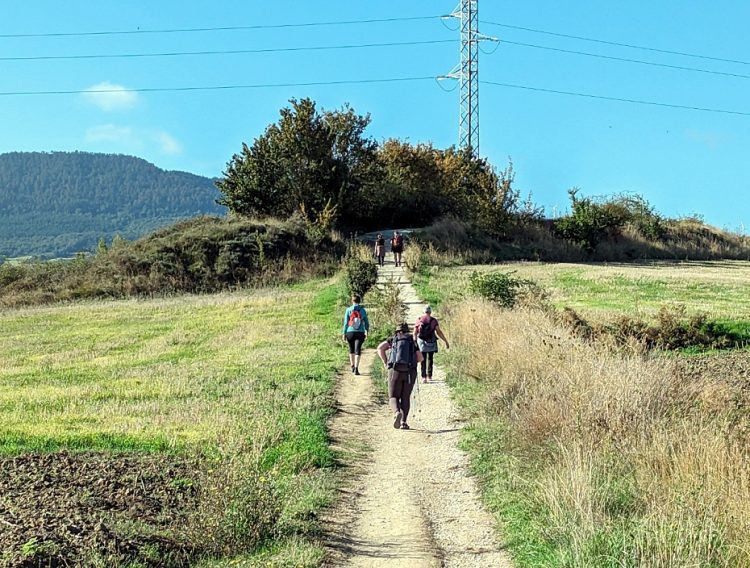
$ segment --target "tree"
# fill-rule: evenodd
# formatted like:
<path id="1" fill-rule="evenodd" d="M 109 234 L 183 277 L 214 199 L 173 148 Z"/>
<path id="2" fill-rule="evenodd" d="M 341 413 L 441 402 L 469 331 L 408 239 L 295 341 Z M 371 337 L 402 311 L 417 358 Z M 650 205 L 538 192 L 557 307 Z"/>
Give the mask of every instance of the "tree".
<path id="1" fill-rule="evenodd" d="M 257 215 L 288 216 L 303 207 L 309 214 L 316 215 L 328 207 L 336 206 L 339 213 L 354 204 L 357 192 L 368 183 L 377 146 L 375 142 L 364 137 L 364 131 L 369 124 L 371 117 L 358 115 L 348 105 L 339 111 L 318 112 L 312 99 L 305 98 L 301 100 L 291 99 L 291 107 L 282 108 L 278 122 L 269 126 L 250 146 L 243 144 L 241 153 L 234 155 L 217 186 L 223 195 L 220 202 L 236 213 L 244 215 Z"/>

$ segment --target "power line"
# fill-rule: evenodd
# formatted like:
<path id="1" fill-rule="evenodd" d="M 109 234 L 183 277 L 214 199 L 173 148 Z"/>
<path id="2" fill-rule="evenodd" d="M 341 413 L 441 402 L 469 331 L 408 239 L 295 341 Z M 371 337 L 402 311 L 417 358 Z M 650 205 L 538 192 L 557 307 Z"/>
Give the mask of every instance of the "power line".
<path id="1" fill-rule="evenodd" d="M 750 79 L 750 75 L 746 75 L 691 67 L 674 65 L 647 61 L 586 52 L 525 43 L 505 40 L 500 40 L 501 43 L 544 50 L 552 51 L 570 54 L 580 55 L 609 60 L 619 61 L 666 68 L 732 77 L 746 79 Z"/>
<path id="2" fill-rule="evenodd" d="M 634 49 L 649 51 L 659 53 L 716 61 L 746 65 L 750 65 L 750 62 L 741 60 L 717 57 L 700 54 L 663 49 L 646 46 L 618 42 L 554 32 L 538 29 L 487 21 L 482 21 L 483 24 L 492 25 L 512 29 L 547 35 L 552 36 L 578 40 Z"/>
<path id="3" fill-rule="evenodd" d="M 655 106 L 698 111 L 727 114 L 745 116 L 750 116 L 750 112 L 747 112 L 682 105 L 643 100 L 623 98 L 566 91 L 520 85 L 511 84 L 488 81 L 481 81 L 481 83 L 495 86 L 541 92 L 605 100 Z"/>
<path id="4" fill-rule="evenodd" d="M 151 34 L 174 33 L 187 33 L 202 32 L 255 30 L 328 26 L 349 25 L 427 20 L 440 18 L 440 15 L 401 17 L 355 20 L 309 22 L 284 24 L 271 24 L 215 27 L 159 29 L 145 30 L 138 29 L 134 30 L 119 30 L 80 32 L 25 33 L 9 34 L 0 34 L 0 38 L 25 38 L 58 37 L 98 36 L 117 35 Z"/>
<path id="5" fill-rule="evenodd" d="M 62 95 L 80 94 L 115 93 L 131 92 L 135 93 L 146 92 L 173 92 L 196 91 L 251 89 L 286 87 L 324 86 L 335 85 L 388 83 L 430 80 L 435 80 L 435 75 L 425 76 L 401 77 L 391 78 L 347 80 L 302 82 L 231 85 L 207 86 L 167 87 L 143 88 L 109 89 L 65 90 L 43 91 L 0 91 L 0 96 Z"/>
<path id="6" fill-rule="evenodd" d="M 286 52 L 334 50 L 388 47 L 424 45 L 430 45 L 444 43 L 455 43 L 455 40 L 433 40 L 360 44 L 355 44 L 328 46 L 305 46 L 278 48 L 245 49 L 239 50 L 214 50 L 149 53 L 110 54 L 49 55 L 45 56 L 18 56 L 0 57 L 0 61 L 22 61 L 100 59 L 113 58 L 141 58 L 187 56 L 223 55 L 238 54 L 252 54 Z"/>

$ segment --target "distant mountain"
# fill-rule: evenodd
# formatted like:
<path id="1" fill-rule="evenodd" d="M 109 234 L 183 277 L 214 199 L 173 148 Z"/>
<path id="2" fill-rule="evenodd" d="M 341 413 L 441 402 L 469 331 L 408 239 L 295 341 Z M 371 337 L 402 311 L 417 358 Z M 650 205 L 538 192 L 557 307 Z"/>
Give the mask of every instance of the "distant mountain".
<path id="1" fill-rule="evenodd" d="M 185 172 L 165 171 L 142 159 L 130 156 L 79 152 L 15 152 L 0 155 L 0 258 L 31 255 L 50 257 L 69 256 L 81 251 L 93 250 L 102 236 L 108 243 L 115 234 L 131 239 L 179 220 L 202 214 L 223 214 L 227 210 L 214 202 L 220 195 L 211 179 Z"/>

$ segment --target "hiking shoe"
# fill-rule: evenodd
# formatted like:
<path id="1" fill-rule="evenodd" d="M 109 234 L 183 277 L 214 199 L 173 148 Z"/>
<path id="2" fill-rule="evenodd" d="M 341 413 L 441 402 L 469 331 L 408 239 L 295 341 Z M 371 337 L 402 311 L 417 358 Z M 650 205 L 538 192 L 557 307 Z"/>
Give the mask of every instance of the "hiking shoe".
<path id="1" fill-rule="evenodd" d="M 422 382 L 424 383 L 428 383 L 428 379 L 427 377 L 423 377 Z"/>
<path id="2" fill-rule="evenodd" d="M 351 366 L 351 372 L 354 373 L 355 371 L 355 366 Z"/>
<path id="3" fill-rule="evenodd" d="M 405 422 L 404 422 L 400 424 L 400 429 L 408 430 L 410 429 L 409 425 Z"/>
<path id="4" fill-rule="evenodd" d="M 401 411 L 399 411 L 394 415 L 394 419 L 393 426 L 394 428 L 398 429 L 403 426 L 402 425 L 402 418 L 403 416 Z"/>
<path id="5" fill-rule="evenodd" d="M 357 367 L 355 367 L 353 373 L 354 371 L 354 375 L 360 375 L 360 373 Z"/>

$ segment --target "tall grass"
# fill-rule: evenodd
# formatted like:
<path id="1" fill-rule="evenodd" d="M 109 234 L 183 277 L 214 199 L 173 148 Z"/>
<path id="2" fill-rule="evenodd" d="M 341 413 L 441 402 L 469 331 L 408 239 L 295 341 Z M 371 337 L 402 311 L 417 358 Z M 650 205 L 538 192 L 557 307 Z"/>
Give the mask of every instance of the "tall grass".
<path id="1" fill-rule="evenodd" d="M 519 566 L 664 566 L 750 566 L 750 457 L 742 434 L 750 422 L 750 399 L 738 384 L 679 380 L 671 361 L 614 351 L 574 339 L 541 312 L 501 310 L 484 302 L 468 301 L 452 309 L 448 324 L 454 347 L 450 362 L 461 405 L 472 419 L 466 444 L 474 456 L 474 466 L 484 481 L 488 502 L 506 524 Z"/>

